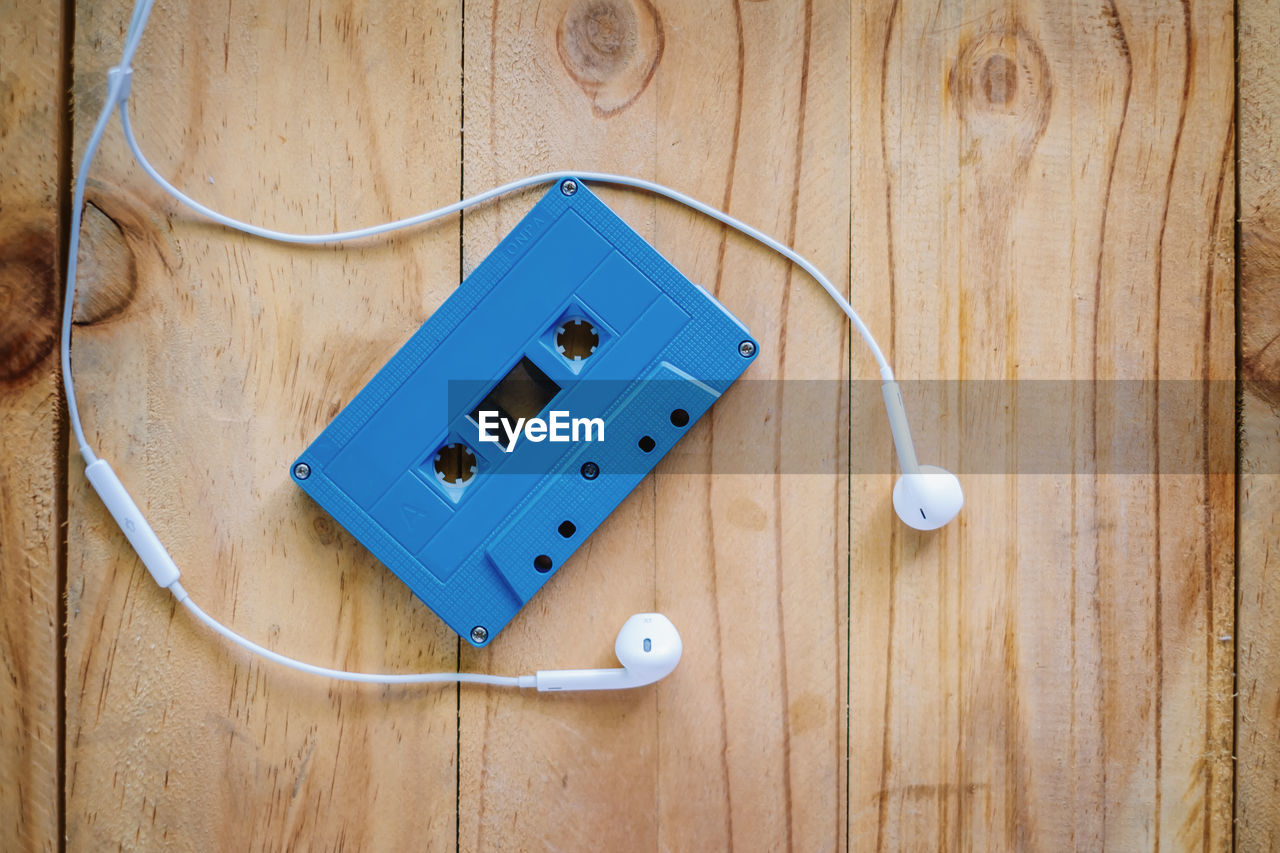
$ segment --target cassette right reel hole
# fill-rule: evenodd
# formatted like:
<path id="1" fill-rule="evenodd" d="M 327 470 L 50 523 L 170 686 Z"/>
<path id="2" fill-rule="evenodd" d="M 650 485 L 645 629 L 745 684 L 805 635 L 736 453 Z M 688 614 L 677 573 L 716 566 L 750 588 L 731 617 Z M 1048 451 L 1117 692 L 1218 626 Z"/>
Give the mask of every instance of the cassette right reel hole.
<path id="1" fill-rule="evenodd" d="M 555 336 L 556 350 L 568 361 L 577 363 L 586 359 L 595 353 L 600 342 L 599 334 L 592 323 L 584 318 L 572 318 L 567 320 L 557 328 Z"/>

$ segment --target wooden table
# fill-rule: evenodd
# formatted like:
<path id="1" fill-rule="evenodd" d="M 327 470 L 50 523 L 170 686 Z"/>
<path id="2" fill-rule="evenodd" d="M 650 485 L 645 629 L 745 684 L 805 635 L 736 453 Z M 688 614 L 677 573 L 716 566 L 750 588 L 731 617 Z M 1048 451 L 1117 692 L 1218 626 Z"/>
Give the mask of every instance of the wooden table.
<path id="1" fill-rule="evenodd" d="M 146 507 L 197 602 L 247 636 L 319 663 L 371 670 L 528 672 L 539 667 L 612 665 L 610 642 L 626 614 L 655 607 L 679 624 L 688 650 L 676 674 L 656 687 L 613 695 L 547 696 L 473 688 L 375 688 L 329 683 L 254 661 L 211 636 L 154 587 L 86 483 L 61 404 L 55 333 L 71 181 L 129 18 L 124 2 L 41 4 L 0 2 L 0 691 L 0 833 L 6 849 L 952 849 L 1276 849 L 1280 842 L 1280 296 L 1280 7 L 1273 0 L 1083 3 L 691 3 L 608 0 L 472 3 L 159 5 L 135 65 L 132 110 L 141 142 L 162 173 L 215 208 L 276 228 L 318 231 L 406 216 L 531 172 L 560 167 L 619 171 L 672 184 L 795 244 L 848 292 L 903 377 L 962 396 L 969 381 L 1060 380 L 1072 398 L 1041 443 L 1070 448 L 1071 465 L 1031 471 L 980 430 L 1022 423 L 1018 407 L 941 406 L 918 421 L 921 457 L 964 471 L 969 504 L 956 525 L 917 535 L 892 518 L 893 455 L 880 409 L 865 400 L 875 366 L 835 309 L 801 273 L 708 221 L 644 194 L 602 190 L 607 203 L 748 323 L 763 345 L 752 379 L 824 380 L 837 391 L 819 404 L 731 392 L 682 444 L 703 469 L 661 465 L 488 650 L 472 651 L 286 479 L 286 465 L 531 205 L 529 192 L 384 242 L 298 250 L 239 236 L 192 218 L 145 180 L 112 127 L 90 179 L 73 352 L 89 437 Z M 1112 379 L 1188 383 L 1204 393 L 1177 410 L 1145 402 L 1137 434 L 1104 391 Z M 787 474 L 790 447 L 816 440 L 829 469 Z M 1115 464 L 1129 438 L 1145 448 L 1134 471 Z M 1172 462 L 1165 451 L 1190 434 L 1192 454 Z"/>

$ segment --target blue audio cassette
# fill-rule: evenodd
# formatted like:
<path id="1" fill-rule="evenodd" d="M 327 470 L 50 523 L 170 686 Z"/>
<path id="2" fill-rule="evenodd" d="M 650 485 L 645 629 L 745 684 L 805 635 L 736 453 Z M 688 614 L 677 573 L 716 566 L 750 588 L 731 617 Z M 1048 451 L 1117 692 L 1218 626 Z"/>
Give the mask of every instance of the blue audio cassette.
<path id="1" fill-rule="evenodd" d="M 452 628 L 476 647 L 487 645 L 757 356 L 758 346 L 746 328 L 705 290 L 689 281 L 577 180 L 558 182 L 293 463 L 292 479 Z"/>

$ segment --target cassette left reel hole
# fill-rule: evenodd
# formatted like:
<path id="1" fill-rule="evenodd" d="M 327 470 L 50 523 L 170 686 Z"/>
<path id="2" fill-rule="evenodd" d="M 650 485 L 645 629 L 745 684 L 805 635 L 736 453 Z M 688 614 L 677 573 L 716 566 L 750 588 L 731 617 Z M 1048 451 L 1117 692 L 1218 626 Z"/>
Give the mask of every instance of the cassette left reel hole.
<path id="1" fill-rule="evenodd" d="M 585 319 L 578 318 L 567 321 L 557 329 L 555 339 L 557 351 L 569 361 L 577 362 L 588 358 L 595 353 L 600 341 L 599 334 L 591 323 Z"/>
<path id="2" fill-rule="evenodd" d="M 467 483 L 475 476 L 476 468 L 476 457 L 466 446 L 460 443 L 455 443 L 444 446 L 437 452 L 434 462 L 434 468 L 438 478 L 446 484 L 459 486 Z"/>

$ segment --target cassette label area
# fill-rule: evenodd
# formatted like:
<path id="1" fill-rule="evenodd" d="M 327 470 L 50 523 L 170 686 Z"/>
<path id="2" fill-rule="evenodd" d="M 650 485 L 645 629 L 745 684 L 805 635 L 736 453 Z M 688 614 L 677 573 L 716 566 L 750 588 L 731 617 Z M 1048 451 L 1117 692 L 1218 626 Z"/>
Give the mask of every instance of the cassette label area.
<path id="1" fill-rule="evenodd" d="M 472 645 L 486 645 L 497 634 L 747 367 L 760 349 L 746 328 L 706 291 L 693 284 L 581 184 L 566 194 L 563 183 L 555 185 L 295 461 L 292 479 Z"/>

